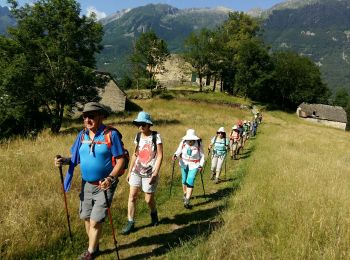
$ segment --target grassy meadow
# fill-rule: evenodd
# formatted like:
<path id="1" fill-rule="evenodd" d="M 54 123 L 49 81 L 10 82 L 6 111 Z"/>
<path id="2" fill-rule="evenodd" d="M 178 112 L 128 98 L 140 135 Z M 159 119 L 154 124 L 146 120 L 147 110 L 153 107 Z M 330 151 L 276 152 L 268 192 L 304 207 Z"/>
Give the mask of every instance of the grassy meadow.
<path id="1" fill-rule="evenodd" d="M 278 112 L 265 113 L 264 122 L 254 143 L 254 151 L 246 162 L 245 175 L 240 191 L 230 197 L 227 209 L 222 215 L 224 225 L 209 237 L 199 237 L 195 242 L 187 243 L 181 248 L 170 253 L 168 259 L 188 258 L 189 253 L 192 259 L 350 259 L 350 202 L 349 198 L 350 178 L 350 156 L 348 151 L 350 144 L 349 134 L 343 131 L 304 122 L 291 115 Z"/>
<path id="2" fill-rule="evenodd" d="M 256 138 L 252 138 L 238 161 L 227 160 L 227 171 L 222 173 L 225 181 L 216 185 L 209 180 L 209 160 L 204 175 L 206 197 L 204 197 L 199 176 L 196 181 L 193 202 L 195 208 L 188 210 L 183 208 L 179 169 L 176 164 L 172 198 L 168 198 L 172 169 L 171 157 L 187 128 L 194 128 L 206 147 L 218 128 L 223 125 L 227 132 L 238 118 L 250 119 L 250 111 L 212 104 L 181 100 L 169 100 L 156 99 L 135 101 L 146 111 L 150 112 L 154 120 L 154 130 L 160 131 L 164 144 L 164 159 L 156 198 L 161 224 L 156 227 L 149 227 L 150 220 L 149 213 L 141 194 L 137 209 L 136 224 L 137 231 L 127 236 L 121 236 L 119 231 L 126 222 L 128 187 L 123 175 L 113 200 L 112 211 L 121 259 L 142 259 L 150 257 L 163 259 L 350 259 L 349 243 L 350 237 L 350 200 L 348 195 L 350 186 L 350 156 L 347 149 L 350 143 L 349 134 L 343 131 L 308 123 L 281 112 L 264 112 L 264 119 Z M 66 124 L 58 136 L 44 132 L 35 140 L 14 139 L 0 147 L 0 190 L 2 194 L 0 220 L 0 258 L 9 259 L 67 259 L 76 258 L 86 247 L 87 239 L 82 221 L 78 217 L 80 182 L 80 171 L 76 170 L 71 191 L 67 193 L 73 236 L 73 241 L 69 241 L 65 211 L 58 170 L 52 165 L 55 154 L 67 155 L 76 135 L 82 123 Z M 107 123 L 115 126 L 122 132 L 125 146 L 133 152 L 133 139 L 137 130 L 131 123 L 138 113 L 129 113 L 121 116 L 108 118 Z M 116 259 L 109 223 L 105 223 L 101 241 L 102 255 L 97 259 Z"/>

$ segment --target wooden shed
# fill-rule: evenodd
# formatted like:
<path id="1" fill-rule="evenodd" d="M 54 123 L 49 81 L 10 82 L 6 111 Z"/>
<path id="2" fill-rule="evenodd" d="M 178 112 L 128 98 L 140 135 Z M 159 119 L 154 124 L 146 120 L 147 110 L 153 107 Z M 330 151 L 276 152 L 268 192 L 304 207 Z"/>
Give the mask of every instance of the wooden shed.
<path id="1" fill-rule="evenodd" d="M 333 106 L 321 104 L 315 104 L 301 103 L 297 109 L 297 113 L 298 117 L 305 119 L 305 120 L 325 125 L 345 130 L 347 122 L 347 115 L 345 111 L 342 107 L 338 106 Z"/>

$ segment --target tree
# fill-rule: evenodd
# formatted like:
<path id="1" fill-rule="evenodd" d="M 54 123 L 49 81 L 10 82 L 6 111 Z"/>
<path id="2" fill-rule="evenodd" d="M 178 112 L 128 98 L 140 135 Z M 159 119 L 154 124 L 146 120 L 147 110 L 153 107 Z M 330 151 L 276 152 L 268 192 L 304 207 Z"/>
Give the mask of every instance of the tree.
<path id="1" fill-rule="evenodd" d="M 203 83 L 202 83 L 204 75 L 208 74 L 209 70 L 209 65 L 211 58 L 211 47 L 213 39 L 213 34 L 210 30 L 203 28 L 198 34 L 194 33 L 190 34 L 190 35 L 185 41 L 185 48 L 184 57 L 186 61 L 190 63 L 195 70 L 198 76 L 200 83 L 200 91 L 202 91 L 202 87 Z"/>
<path id="2" fill-rule="evenodd" d="M 258 34 L 260 30 L 260 26 L 258 20 L 254 19 L 248 15 L 241 12 L 232 12 L 222 26 L 219 27 L 215 34 L 215 45 L 217 49 L 217 59 L 220 63 L 220 72 L 224 90 L 237 95 L 240 91 L 240 85 L 235 82 L 237 70 L 236 62 L 238 58 L 236 56 L 238 52 L 242 47 L 242 42 L 247 42 L 251 40 L 257 42 L 258 42 Z"/>
<path id="3" fill-rule="evenodd" d="M 9 38 L 0 37 L 0 51 L 1 55 L 0 66 L 1 90 L 0 95 L 9 97 L 8 101 L 12 107 L 17 107 L 23 110 L 26 106 L 47 116 L 52 132 L 57 133 L 61 126 L 65 107 L 71 108 L 80 103 L 98 99 L 98 89 L 104 87 L 105 79 L 98 77 L 94 71 L 96 62 L 95 55 L 103 48 L 100 44 L 103 34 L 103 26 L 96 22 L 95 16 L 88 17 L 80 15 L 80 6 L 75 0 L 39 0 L 32 4 L 19 7 L 15 0 L 7 0 L 11 5 L 12 14 L 17 19 L 17 28 L 9 28 Z M 40 125 L 40 118 L 33 116 L 31 125 Z"/>
<path id="4" fill-rule="evenodd" d="M 291 52 L 278 52 L 271 55 L 274 63 L 274 83 L 270 86 L 270 90 L 266 94 L 269 100 L 279 107 L 283 108 L 294 109 L 302 102 L 315 103 L 328 103 L 328 99 L 330 95 L 330 92 L 326 85 L 322 82 L 320 70 L 309 58 L 300 56 L 298 54 Z"/>
<path id="5" fill-rule="evenodd" d="M 336 106 L 340 106 L 344 108 L 346 108 L 349 104 L 350 102 L 349 95 L 346 89 L 345 88 L 341 88 L 337 90 L 335 94 L 333 104 Z"/>
<path id="6" fill-rule="evenodd" d="M 241 40 L 237 47 L 237 52 L 235 56 L 234 55 L 235 71 L 234 94 L 238 94 L 242 96 L 251 98 L 257 100 L 266 94 L 264 94 L 266 87 L 271 80 L 271 75 L 273 67 L 268 51 L 263 42 L 256 38 Z"/>
<path id="7" fill-rule="evenodd" d="M 164 63 L 170 54 L 167 48 L 167 43 L 163 40 L 158 38 L 156 34 L 152 31 L 148 32 L 142 33 L 138 40 L 136 41 L 133 54 L 131 56 L 131 60 L 133 64 L 134 72 L 137 74 L 135 78 L 139 79 L 138 78 L 144 74 L 147 74 L 151 88 L 152 88 L 153 82 L 155 82 L 155 76 L 160 73 L 164 70 Z"/>

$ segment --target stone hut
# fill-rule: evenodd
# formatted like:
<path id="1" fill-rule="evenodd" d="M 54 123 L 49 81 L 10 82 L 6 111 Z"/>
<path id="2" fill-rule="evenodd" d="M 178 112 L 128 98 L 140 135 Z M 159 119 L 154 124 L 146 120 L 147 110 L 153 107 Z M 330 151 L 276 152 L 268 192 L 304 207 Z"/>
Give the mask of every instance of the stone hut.
<path id="1" fill-rule="evenodd" d="M 337 128 L 345 130 L 347 123 L 347 115 L 345 111 L 342 107 L 338 106 L 334 106 L 319 104 L 315 104 L 301 103 L 297 109 L 297 113 L 298 117 L 308 121 L 317 123 Z"/>
<path id="2" fill-rule="evenodd" d="M 99 70 L 98 74 L 100 75 L 108 78 L 105 88 L 100 90 L 99 92 L 99 96 L 101 97 L 100 103 L 110 108 L 111 108 L 112 112 L 116 112 L 125 111 L 126 100 L 127 98 L 127 94 L 122 90 L 118 87 L 117 83 L 110 73 L 104 72 L 100 72 Z"/>

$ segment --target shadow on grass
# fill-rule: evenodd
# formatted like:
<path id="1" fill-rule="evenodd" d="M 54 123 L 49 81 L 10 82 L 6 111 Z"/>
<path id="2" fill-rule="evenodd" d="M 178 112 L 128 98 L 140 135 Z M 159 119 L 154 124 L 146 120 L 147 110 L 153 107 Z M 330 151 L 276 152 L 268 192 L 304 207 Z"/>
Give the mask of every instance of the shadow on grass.
<path id="1" fill-rule="evenodd" d="M 191 224 L 180 228 L 174 227 L 172 231 L 168 233 L 164 233 L 152 236 L 139 238 L 139 239 L 131 243 L 119 246 L 120 249 L 125 249 L 137 247 L 142 246 L 149 246 L 154 245 L 155 248 L 150 252 L 145 253 L 132 256 L 123 259 L 144 259 L 153 256 L 159 256 L 164 254 L 171 250 L 175 247 L 180 246 L 184 242 L 192 239 L 195 237 L 205 234 L 209 235 L 214 230 L 221 226 L 223 224 L 221 222 L 209 219 L 218 214 L 218 212 L 224 207 L 220 206 L 214 208 L 195 212 L 196 217 L 203 220 L 198 223 Z M 183 221 L 187 218 L 193 218 L 193 213 L 185 213 L 183 214 L 175 215 L 174 219 L 163 219 L 162 223 L 177 224 L 181 224 L 188 223 L 188 221 Z"/>

